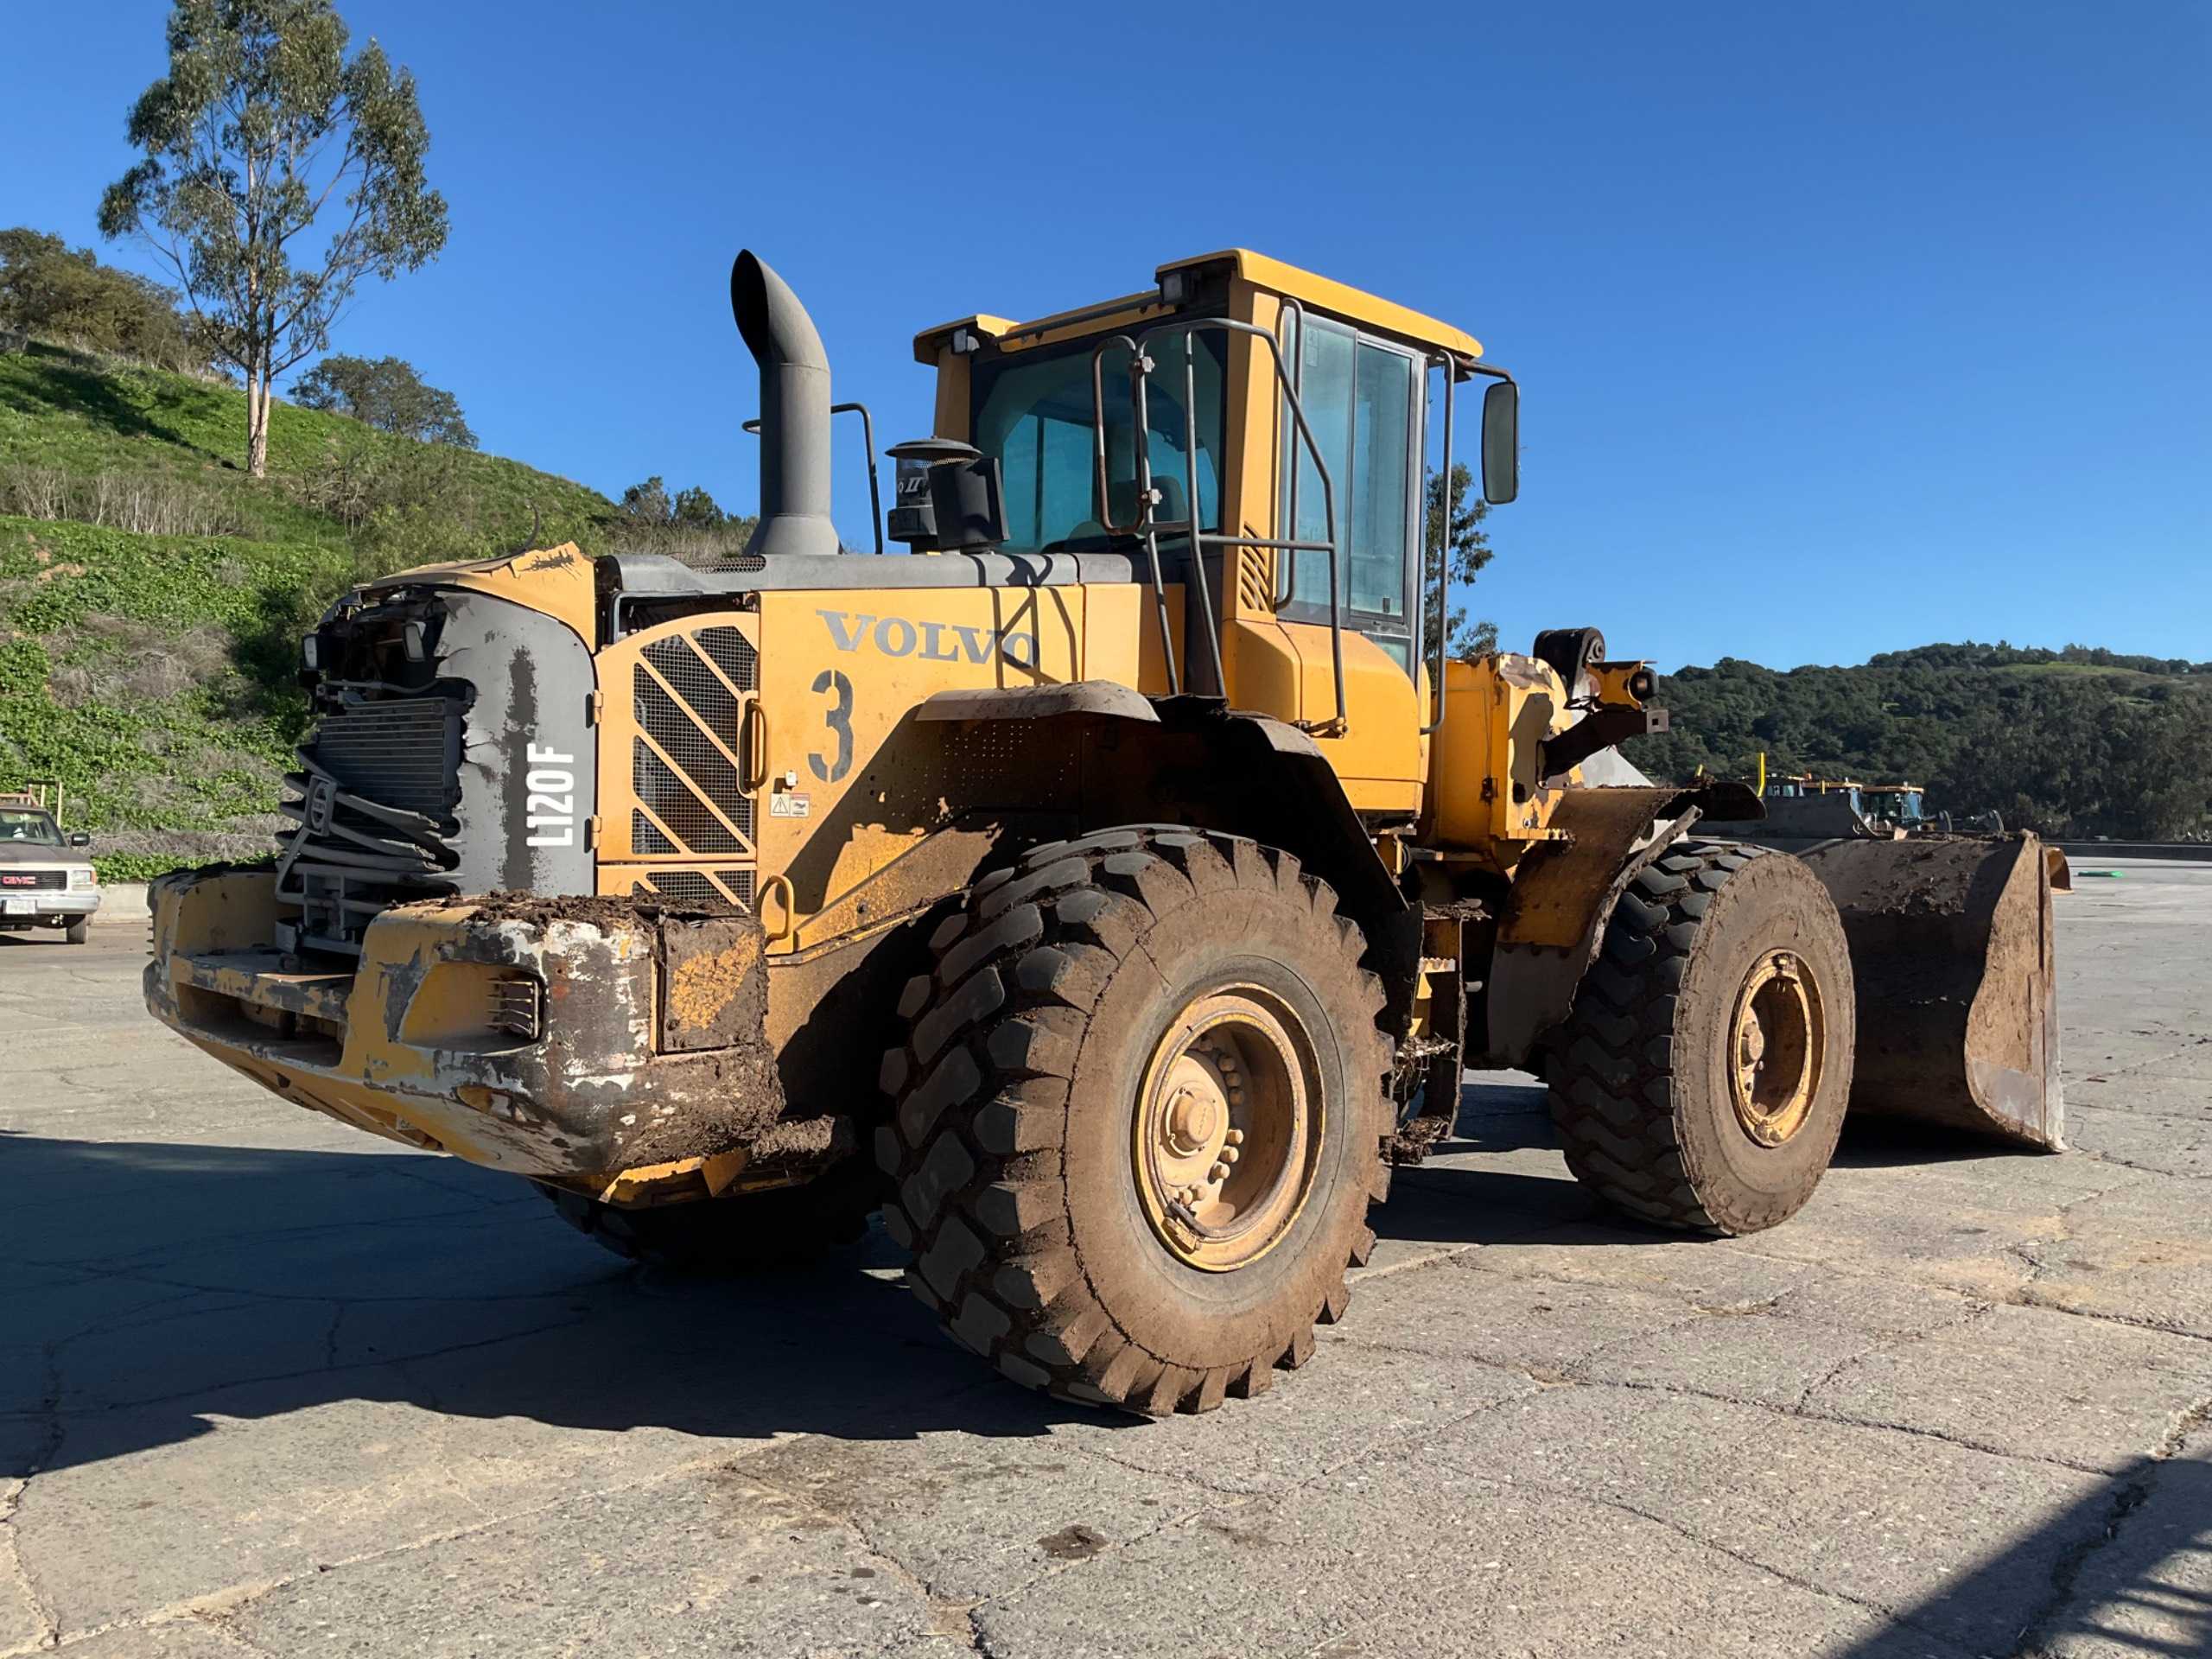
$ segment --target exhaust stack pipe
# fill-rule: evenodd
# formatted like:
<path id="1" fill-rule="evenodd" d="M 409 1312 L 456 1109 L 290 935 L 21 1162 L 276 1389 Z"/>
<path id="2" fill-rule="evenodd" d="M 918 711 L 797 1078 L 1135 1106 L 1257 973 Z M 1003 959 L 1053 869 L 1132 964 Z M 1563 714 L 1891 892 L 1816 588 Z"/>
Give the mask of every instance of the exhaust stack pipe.
<path id="1" fill-rule="evenodd" d="M 737 255 L 730 276 L 731 303 L 737 327 L 760 370 L 761 446 L 759 523 L 746 551 L 764 555 L 836 555 L 840 543 L 830 518 L 830 375 L 827 357 L 812 320 L 789 286 L 748 249 Z"/>

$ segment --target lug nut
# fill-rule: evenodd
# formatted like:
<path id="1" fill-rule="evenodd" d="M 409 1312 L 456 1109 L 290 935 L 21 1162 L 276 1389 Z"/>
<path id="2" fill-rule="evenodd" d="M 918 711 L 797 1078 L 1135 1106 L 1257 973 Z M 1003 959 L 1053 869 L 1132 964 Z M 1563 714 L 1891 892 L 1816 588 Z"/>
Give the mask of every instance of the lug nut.
<path id="1" fill-rule="evenodd" d="M 1235 1164 L 1241 1156 L 1240 1151 L 1234 1145 L 1224 1147 L 1219 1155 L 1220 1160 L 1218 1167 Z"/>
<path id="2" fill-rule="evenodd" d="M 1241 1146 L 1245 1140 L 1245 1133 L 1242 1129 L 1232 1128 L 1227 1131 L 1224 1138 L 1227 1145 L 1233 1147 Z"/>
<path id="3" fill-rule="evenodd" d="M 1230 1172 L 1229 1165 L 1224 1162 L 1217 1162 L 1209 1169 L 1208 1179 L 1213 1182 L 1219 1182 L 1226 1179 Z"/>

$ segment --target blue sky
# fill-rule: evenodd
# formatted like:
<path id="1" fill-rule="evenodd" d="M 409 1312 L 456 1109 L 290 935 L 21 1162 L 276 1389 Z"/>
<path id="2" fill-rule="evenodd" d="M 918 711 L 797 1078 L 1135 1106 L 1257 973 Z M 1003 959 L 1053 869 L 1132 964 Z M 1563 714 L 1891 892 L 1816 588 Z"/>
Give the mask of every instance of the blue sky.
<path id="1" fill-rule="evenodd" d="M 726 308 L 729 257 L 751 245 L 789 278 L 817 317 L 842 397 L 871 403 L 883 442 L 929 430 L 931 378 L 910 357 L 916 329 L 977 309 L 1026 317 L 1146 286 L 1159 262 L 1229 245 L 1250 245 L 1461 323 L 1523 381 L 1523 496 L 1491 519 L 1498 556 L 1471 598 L 1512 643 L 1544 626 L 1598 622 L 1618 653 L 1676 664 L 1734 654 L 1784 666 L 1970 635 L 2212 658 L 2212 9 L 2198 0 L 1916 3 L 1174 7 L 1174 24 L 1100 35 L 1097 22 L 1141 14 L 1069 5 L 468 4 L 340 0 L 357 38 L 373 34 L 418 76 L 454 234 L 437 264 L 363 297 L 334 347 L 404 356 L 459 397 L 486 447 L 613 492 L 651 473 L 750 505 L 755 381 Z M 16 9 L 0 66 L 0 216 L 92 242 L 98 192 L 126 167 L 125 109 L 162 67 L 161 3 Z M 855 439 L 841 431 L 840 524 L 864 545 L 867 502 Z"/>

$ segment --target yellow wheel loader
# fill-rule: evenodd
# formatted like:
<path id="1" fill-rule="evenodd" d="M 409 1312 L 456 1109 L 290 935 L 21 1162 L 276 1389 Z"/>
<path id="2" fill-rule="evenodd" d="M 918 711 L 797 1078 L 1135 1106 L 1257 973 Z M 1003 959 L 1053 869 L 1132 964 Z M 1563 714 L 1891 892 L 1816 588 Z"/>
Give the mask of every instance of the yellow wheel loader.
<path id="1" fill-rule="evenodd" d="M 1762 809 L 1740 785 L 1652 785 L 1611 751 L 1663 722 L 1646 664 L 1611 657 L 1593 628 L 1549 631 L 1530 652 L 1446 662 L 1424 563 L 1426 461 L 1451 469 L 1459 390 L 1482 381 L 1478 441 L 1487 499 L 1516 494 L 1518 387 L 1459 328 L 1254 253 L 1236 250 L 1162 265 L 1143 291 L 1031 322 L 971 315 L 921 333 L 916 357 L 937 373 L 934 433 L 893 448 L 893 557 L 843 551 L 828 515 L 834 404 L 827 356 L 799 300 L 749 252 L 731 275 L 736 324 L 761 370 L 761 522 L 746 553 L 708 567 L 560 547 L 404 573 L 346 595 L 302 647 L 318 721 L 283 809 L 296 823 L 272 865 L 179 874 L 156 885 L 149 1007 L 193 1042 L 298 1106 L 536 1181 L 569 1221 L 622 1255 L 681 1266 L 745 1267 L 850 1236 L 878 1207 L 921 1296 L 960 1340 L 1022 1383 L 1148 1412 L 1207 1409 L 1311 1356 L 1314 1323 L 1340 1319 L 1390 1171 L 1448 1131 L 1466 1065 L 1541 1069 L 1574 1173 L 1617 1207 L 1664 1227 L 1738 1234 L 1785 1220 L 1819 1181 L 1848 1107 L 1919 1114 L 2020 1143 L 2059 1142 L 2048 867 L 2031 837 L 1859 844 L 1823 866 L 1713 836 Z"/>

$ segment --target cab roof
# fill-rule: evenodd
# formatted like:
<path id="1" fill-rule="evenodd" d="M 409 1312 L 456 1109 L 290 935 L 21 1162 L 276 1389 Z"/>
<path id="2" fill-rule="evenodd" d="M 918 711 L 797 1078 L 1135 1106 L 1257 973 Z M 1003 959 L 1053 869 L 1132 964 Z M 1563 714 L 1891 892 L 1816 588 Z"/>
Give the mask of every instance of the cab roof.
<path id="1" fill-rule="evenodd" d="M 1481 358 L 1483 346 L 1473 336 L 1446 323 L 1340 283 L 1247 249 L 1230 249 L 1172 261 L 1156 267 L 1154 289 L 1022 322 L 983 313 L 922 330 L 913 342 L 918 362 L 934 365 L 945 344 L 960 330 L 996 340 L 1016 336 L 1035 336 L 1029 343 L 1041 343 L 1046 337 L 1084 333 L 1114 319 L 1137 321 L 1173 309 L 1162 296 L 1171 273 L 1222 270 L 1261 289 L 1297 300 L 1311 308 L 1469 361 Z"/>

